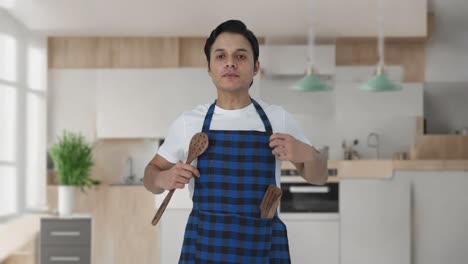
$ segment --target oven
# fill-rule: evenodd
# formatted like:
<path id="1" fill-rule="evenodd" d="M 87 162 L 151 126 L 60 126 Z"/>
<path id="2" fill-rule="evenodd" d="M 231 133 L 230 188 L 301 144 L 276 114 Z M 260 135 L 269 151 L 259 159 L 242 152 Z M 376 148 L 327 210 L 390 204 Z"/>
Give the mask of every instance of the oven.
<path id="1" fill-rule="evenodd" d="M 339 182 L 328 182 L 324 185 L 313 185 L 306 182 L 300 176 L 292 177 L 282 176 L 281 188 L 283 193 L 281 199 L 279 211 L 282 213 L 339 213 Z"/>

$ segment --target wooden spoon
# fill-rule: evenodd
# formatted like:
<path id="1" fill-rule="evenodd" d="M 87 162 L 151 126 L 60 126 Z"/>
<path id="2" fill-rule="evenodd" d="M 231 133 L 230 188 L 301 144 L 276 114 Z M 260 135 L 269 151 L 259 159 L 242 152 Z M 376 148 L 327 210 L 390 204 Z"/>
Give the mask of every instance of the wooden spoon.
<path id="1" fill-rule="evenodd" d="M 199 132 L 194 135 L 190 141 L 188 157 L 187 158 L 186 164 L 190 164 L 207 149 L 209 142 L 207 134 L 203 133 L 204 132 Z M 167 206 L 175 190 L 176 189 L 170 190 L 161 205 L 154 217 L 152 221 L 152 226 L 156 225 L 159 221 Z"/>
<path id="2" fill-rule="evenodd" d="M 260 205 L 261 214 L 261 218 L 273 218 L 282 195 L 282 190 L 275 185 L 271 184 L 270 184 L 267 189 L 264 195 Z"/>

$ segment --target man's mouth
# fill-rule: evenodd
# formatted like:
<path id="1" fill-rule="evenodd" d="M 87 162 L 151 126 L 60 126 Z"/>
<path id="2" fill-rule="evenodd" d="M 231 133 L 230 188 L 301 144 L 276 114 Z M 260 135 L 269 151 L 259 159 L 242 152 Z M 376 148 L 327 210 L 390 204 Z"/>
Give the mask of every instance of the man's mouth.
<path id="1" fill-rule="evenodd" d="M 223 77 L 239 77 L 239 75 L 235 73 L 226 73 L 221 76 Z"/>

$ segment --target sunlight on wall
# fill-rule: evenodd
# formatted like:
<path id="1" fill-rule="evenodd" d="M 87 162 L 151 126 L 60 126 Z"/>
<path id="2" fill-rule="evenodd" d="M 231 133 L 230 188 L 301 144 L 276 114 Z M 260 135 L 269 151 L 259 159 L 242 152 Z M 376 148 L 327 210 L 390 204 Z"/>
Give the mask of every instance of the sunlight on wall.
<path id="1" fill-rule="evenodd" d="M 46 90 L 45 79 L 47 75 L 46 70 L 47 72 L 46 65 L 47 65 L 46 58 L 46 53 L 42 47 L 42 49 L 34 46 L 29 46 L 27 53 L 27 82 L 28 88 L 38 91 L 42 91 Z"/>
<path id="2" fill-rule="evenodd" d="M 46 121 L 45 113 L 46 103 L 43 96 L 30 93 L 27 96 L 27 106 L 26 113 L 27 117 L 26 140 L 26 172 L 25 176 L 26 190 L 26 206 L 29 208 L 36 208 L 44 206 L 46 205 L 45 196 L 46 183 L 45 176 L 46 172 L 45 151 L 46 148 L 44 139 L 46 131 L 45 127 Z"/>
<path id="3" fill-rule="evenodd" d="M 9 162 L 16 162 L 16 137 L 17 131 L 16 131 L 17 101 L 17 90 L 13 87 L 0 84 L 0 128 L 0 161 Z"/>
<path id="4" fill-rule="evenodd" d="M 9 35 L 0 32 L 0 80 L 3 80 L 13 82 L 17 80 L 17 43 L 16 39 Z"/>
<path id="5" fill-rule="evenodd" d="M 8 9 L 12 9 L 15 5 L 15 0 L 0 0 L 0 7 L 2 7 Z"/>
<path id="6" fill-rule="evenodd" d="M 16 205 L 17 205 L 16 198 L 17 200 L 16 191 L 17 191 L 16 186 L 16 182 L 17 178 L 16 173 L 16 168 L 12 167 L 4 167 L 0 166 L 0 182 L 1 186 L 0 197 L 0 201 L 2 201 L 0 204 L 0 216 L 5 215 L 11 214 L 17 211 Z"/>

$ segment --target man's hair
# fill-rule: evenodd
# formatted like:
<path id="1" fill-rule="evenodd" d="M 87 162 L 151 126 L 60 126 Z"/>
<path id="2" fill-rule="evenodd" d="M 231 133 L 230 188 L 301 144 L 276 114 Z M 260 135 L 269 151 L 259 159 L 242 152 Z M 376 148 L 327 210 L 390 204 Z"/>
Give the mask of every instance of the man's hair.
<path id="1" fill-rule="evenodd" d="M 253 32 L 248 29 L 244 23 L 239 20 L 229 20 L 222 23 L 213 30 L 210 35 L 206 40 L 204 50 L 207 60 L 209 68 L 210 60 L 210 56 L 211 48 L 216 39 L 220 34 L 224 32 L 241 34 L 243 36 L 248 40 L 252 47 L 254 58 L 254 63 L 258 62 L 259 52 L 259 46 L 258 41 L 256 37 Z"/>

